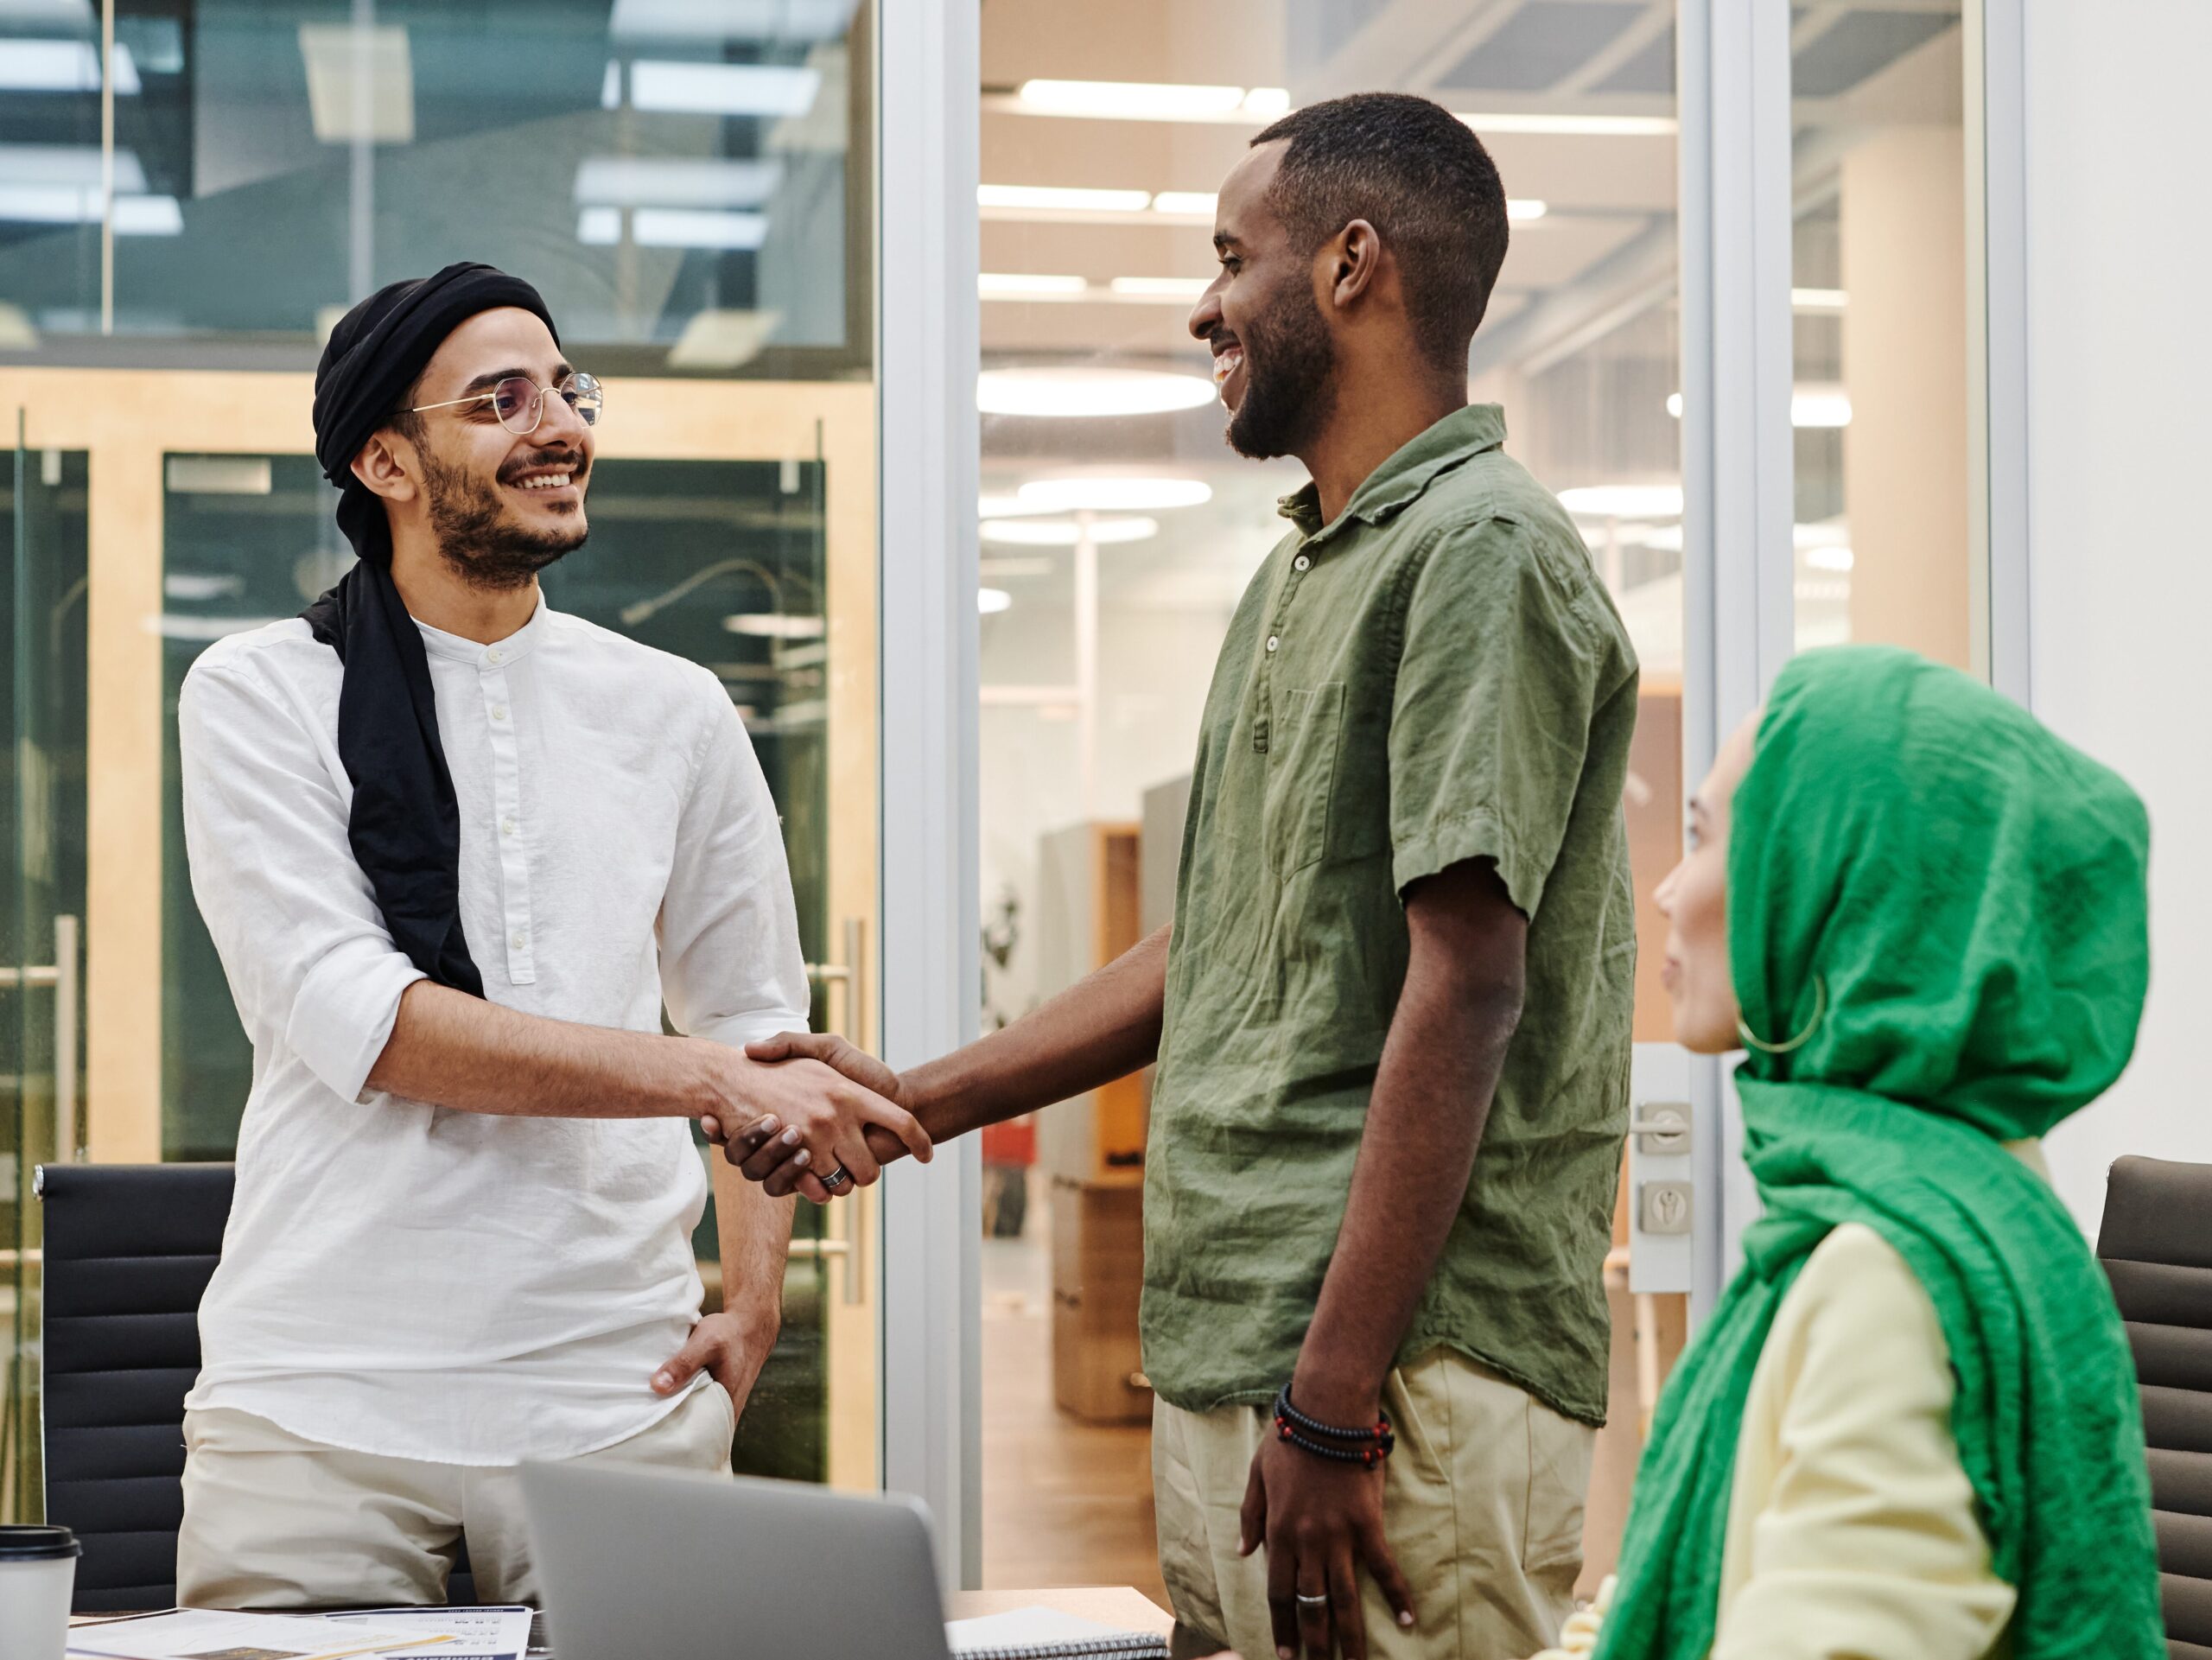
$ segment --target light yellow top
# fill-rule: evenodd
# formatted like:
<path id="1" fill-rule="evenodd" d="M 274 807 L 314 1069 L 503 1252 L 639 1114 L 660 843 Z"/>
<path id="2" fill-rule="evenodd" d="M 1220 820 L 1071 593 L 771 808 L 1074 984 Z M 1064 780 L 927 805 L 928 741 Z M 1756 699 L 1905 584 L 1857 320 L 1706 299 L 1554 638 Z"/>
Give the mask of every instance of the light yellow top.
<path id="1" fill-rule="evenodd" d="M 1949 1422 L 1954 1391 L 1946 1345 L 1930 1299 L 1897 1251 L 1868 1226 L 1844 1224 L 1817 1246 L 1781 1305 L 1753 1377 L 1739 1440 L 1726 1542 L 1714 1660 L 1977 1660 L 1996 1654 L 2016 1593 L 1995 1576 Z"/>
<path id="2" fill-rule="evenodd" d="M 1814 1251 L 1781 1304 L 1755 1371 L 1738 1441 L 1722 1566 L 1719 1624 L 1711 1660 L 2004 1660 L 2016 1592 L 1995 1575 L 1949 1421 L 1955 1389 L 1946 1344 L 1930 1299 L 1898 1253 L 1871 1227 L 1848 1224 L 1834 1230 Z M 1561 1655 L 1587 1653 L 1598 1625 L 1586 1615 L 1562 1638 Z M 2038 1143 L 2021 1142 L 2007 1148 L 2048 1180 Z"/>

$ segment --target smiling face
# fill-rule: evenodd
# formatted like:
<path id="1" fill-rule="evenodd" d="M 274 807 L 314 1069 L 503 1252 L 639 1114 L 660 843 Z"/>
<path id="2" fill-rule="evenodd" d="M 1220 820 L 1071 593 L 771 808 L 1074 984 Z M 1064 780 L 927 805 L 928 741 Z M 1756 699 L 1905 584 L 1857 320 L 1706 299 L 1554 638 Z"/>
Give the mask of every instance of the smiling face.
<path id="1" fill-rule="evenodd" d="M 1739 1046 L 1740 1008 L 1734 990 L 1727 936 L 1726 892 L 1729 831 L 1733 796 L 1751 761 L 1758 716 L 1756 713 L 1732 734 L 1689 805 L 1685 857 L 1656 892 L 1656 904 L 1670 923 L 1662 979 L 1673 1004 L 1676 1040 L 1695 1053 L 1722 1054 Z"/>
<path id="2" fill-rule="evenodd" d="M 588 532 L 585 501 L 594 452 L 593 430 L 557 392 L 543 396 L 535 430 L 520 435 L 503 426 L 491 391 L 501 380 L 520 376 L 542 387 L 556 387 L 572 372 L 543 320 L 524 309 L 508 308 L 483 312 L 464 322 L 439 347 L 409 401 L 424 410 L 396 428 L 416 453 L 423 506 L 441 556 L 471 586 L 498 590 L 524 586 L 541 569 L 583 544 Z"/>
<path id="3" fill-rule="evenodd" d="M 1300 251 L 1267 198 L 1289 143 L 1283 140 L 1251 149 L 1224 181 L 1217 199 L 1214 242 L 1221 269 L 1191 315 L 1190 331 L 1213 352 L 1216 384 L 1229 416 L 1227 440 L 1239 453 L 1257 459 L 1298 453 L 1323 429 L 1334 406 L 1335 347 L 1317 294 L 1316 253 Z"/>

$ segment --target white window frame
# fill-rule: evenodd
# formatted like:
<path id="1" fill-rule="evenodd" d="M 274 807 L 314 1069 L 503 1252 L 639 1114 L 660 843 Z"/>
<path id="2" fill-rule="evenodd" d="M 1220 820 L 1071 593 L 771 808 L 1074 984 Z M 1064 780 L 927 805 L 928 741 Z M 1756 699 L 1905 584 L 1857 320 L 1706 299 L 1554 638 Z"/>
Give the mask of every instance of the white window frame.
<path id="1" fill-rule="evenodd" d="M 885 1059 L 905 1069 L 972 1040 L 979 1025 L 977 419 L 980 18 L 975 0 L 906 0 L 875 9 L 875 160 L 880 594 L 880 1027 Z M 880 1389 L 883 1485 L 922 1498 L 934 1517 L 941 1574 L 947 1587 L 977 1584 L 980 1568 L 980 1148 L 973 1136 L 947 1145 L 929 1166 L 894 1165 L 881 1190 Z"/>

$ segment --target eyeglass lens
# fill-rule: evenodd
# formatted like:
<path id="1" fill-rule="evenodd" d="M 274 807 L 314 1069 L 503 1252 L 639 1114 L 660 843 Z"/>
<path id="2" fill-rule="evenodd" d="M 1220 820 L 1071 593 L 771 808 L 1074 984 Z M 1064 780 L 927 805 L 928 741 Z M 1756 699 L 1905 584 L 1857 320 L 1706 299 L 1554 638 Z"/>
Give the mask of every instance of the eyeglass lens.
<path id="1" fill-rule="evenodd" d="M 502 425 L 518 435 L 535 431 L 542 417 L 542 390 L 527 378 L 515 377 L 499 382 L 493 392 L 493 406 Z M 586 426 L 594 425 L 604 400 L 601 386 L 594 377 L 579 372 L 567 377 L 553 391 L 564 398 Z"/>

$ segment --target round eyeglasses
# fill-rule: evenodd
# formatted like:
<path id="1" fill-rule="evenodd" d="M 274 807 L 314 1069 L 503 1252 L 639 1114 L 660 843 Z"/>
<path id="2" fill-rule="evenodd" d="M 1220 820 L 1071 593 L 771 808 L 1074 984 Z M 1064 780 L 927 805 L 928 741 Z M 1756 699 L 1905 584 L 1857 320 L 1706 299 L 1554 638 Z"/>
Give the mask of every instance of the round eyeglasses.
<path id="1" fill-rule="evenodd" d="M 586 426 L 594 426 L 604 404 L 604 389 L 595 376 L 575 371 L 551 387 L 542 387 L 524 375 L 505 378 L 486 391 L 456 399 L 410 409 L 410 414 L 489 401 L 502 426 L 521 436 L 535 431 L 543 419 L 543 398 L 549 391 L 562 398 Z"/>

